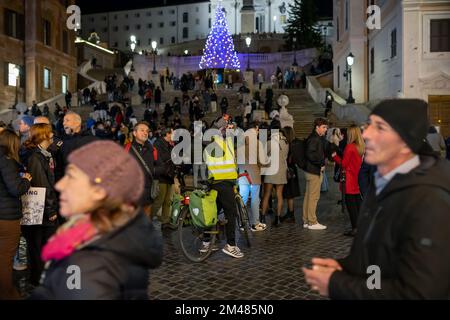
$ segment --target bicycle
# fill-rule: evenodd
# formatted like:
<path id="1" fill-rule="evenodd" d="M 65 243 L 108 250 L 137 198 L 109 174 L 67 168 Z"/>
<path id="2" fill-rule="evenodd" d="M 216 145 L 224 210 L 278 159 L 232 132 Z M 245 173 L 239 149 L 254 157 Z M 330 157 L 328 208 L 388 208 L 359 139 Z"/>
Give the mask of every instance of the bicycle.
<path id="1" fill-rule="evenodd" d="M 180 183 L 180 193 L 183 197 L 180 200 L 180 207 L 179 214 L 177 218 L 177 223 L 179 243 L 184 256 L 189 260 L 193 262 L 200 262 L 204 261 L 211 255 L 221 228 L 228 222 L 219 218 L 217 224 L 208 230 L 195 226 L 192 222 L 189 208 L 190 194 L 195 188 L 190 189 L 186 187 L 184 180 L 184 175 L 178 172 L 177 177 Z M 238 213 L 236 218 L 238 223 L 239 229 L 243 236 L 248 247 L 251 246 L 249 235 L 249 221 L 247 209 L 237 189 L 234 185 L 235 199 Z M 201 186 L 203 191 L 207 192 L 211 191 L 212 181 L 207 181 Z M 204 243 L 208 242 L 209 245 L 205 250 Z"/>

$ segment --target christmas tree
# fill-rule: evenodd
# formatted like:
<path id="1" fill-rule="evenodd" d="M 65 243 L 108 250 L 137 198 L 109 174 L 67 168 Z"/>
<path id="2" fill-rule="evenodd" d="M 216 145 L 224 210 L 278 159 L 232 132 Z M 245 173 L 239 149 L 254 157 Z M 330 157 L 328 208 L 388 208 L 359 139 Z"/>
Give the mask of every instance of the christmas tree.
<path id="1" fill-rule="evenodd" d="M 215 21 L 209 34 L 206 42 L 204 52 L 199 65 L 200 69 L 217 68 L 235 69 L 236 70 L 240 69 L 240 63 L 234 48 L 233 40 L 229 32 L 224 10 L 220 3 L 219 3 L 216 10 L 215 17 Z"/>

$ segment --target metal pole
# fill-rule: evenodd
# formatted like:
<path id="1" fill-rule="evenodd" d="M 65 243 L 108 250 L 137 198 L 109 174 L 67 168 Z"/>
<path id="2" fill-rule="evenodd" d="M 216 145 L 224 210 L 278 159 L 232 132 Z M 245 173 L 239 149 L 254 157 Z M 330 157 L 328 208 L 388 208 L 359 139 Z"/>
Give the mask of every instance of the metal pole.
<path id="1" fill-rule="evenodd" d="M 251 70 L 250 69 L 250 64 L 249 60 L 250 62 L 249 57 L 249 46 L 247 46 L 247 71 Z"/>
<path id="2" fill-rule="evenodd" d="M 155 63 L 156 56 L 156 52 L 154 49 L 153 54 L 153 69 L 152 74 L 157 74 L 156 67 L 156 61 Z"/>
<path id="3" fill-rule="evenodd" d="M 347 100 L 348 103 L 355 103 L 355 100 L 352 95 L 352 72 L 351 67 L 349 67 L 348 72 L 350 78 L 349 89 L 349 96 Z"/>

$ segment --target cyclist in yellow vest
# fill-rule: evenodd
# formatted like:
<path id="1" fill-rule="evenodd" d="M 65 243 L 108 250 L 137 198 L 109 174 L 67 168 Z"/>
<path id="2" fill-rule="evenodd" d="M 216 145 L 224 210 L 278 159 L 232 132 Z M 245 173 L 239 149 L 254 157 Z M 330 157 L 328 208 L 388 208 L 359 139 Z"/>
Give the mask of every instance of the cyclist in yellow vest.
<path id="1" fill-rule="evenodd" d="M 214 123 L 213 128 L 219 129 L 222 135 L 214 137 L 215 148 L 206 148 L 204 154 L 204 158 L 208 167 L 209 178 L 214 180 L 211 188 L 218 192 L 217 199 L 217 207 L 218 211 L 223 208 L 225 216 L 228 221 L 225 228 L 227 243 L 222 250 L 224 253 L 236 258 L 242 258 L 244 255 L 236 245 L 235 234 L 237 211 L 234 198 L 234 187 L 236 183 L 237 176 L 237 166 L 235 158 L 234 146 L 232 138 L 224 138 L 228 124 L 227 117 L 229 116 L 226 115 Z M 210 244 L 209 242 L 204 242 L 201 250 L 207 250 Z M 222 152 L 215 154 L 219 148 Z"/>

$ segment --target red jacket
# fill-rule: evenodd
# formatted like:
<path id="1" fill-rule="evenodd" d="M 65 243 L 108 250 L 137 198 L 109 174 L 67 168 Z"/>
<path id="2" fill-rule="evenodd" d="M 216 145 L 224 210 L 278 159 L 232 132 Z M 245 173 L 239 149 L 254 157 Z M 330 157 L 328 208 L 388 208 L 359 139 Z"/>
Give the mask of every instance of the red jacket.
<path id="1" fill-rule="evenodd" d="M 346 144 L 342 160 L 337 154 L 333 159 L 337 164 L 341 165 L 345 172 L 346 181 L 345 190 L 345 194 L 359 194 L 360 192 L 358 181 L 359 170 L 360 170 L 362 163 L 362 158 L 359 154 L 355 144 Z"/>

